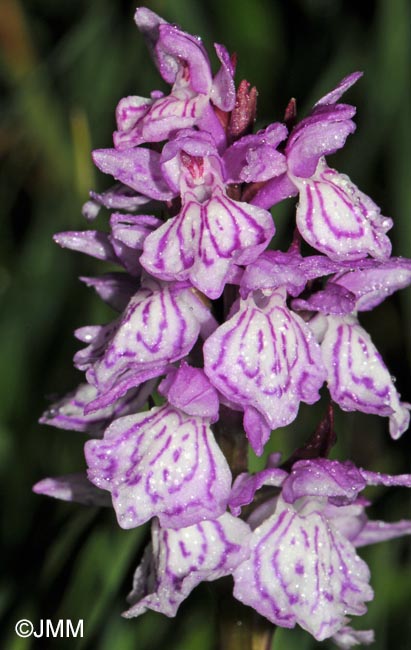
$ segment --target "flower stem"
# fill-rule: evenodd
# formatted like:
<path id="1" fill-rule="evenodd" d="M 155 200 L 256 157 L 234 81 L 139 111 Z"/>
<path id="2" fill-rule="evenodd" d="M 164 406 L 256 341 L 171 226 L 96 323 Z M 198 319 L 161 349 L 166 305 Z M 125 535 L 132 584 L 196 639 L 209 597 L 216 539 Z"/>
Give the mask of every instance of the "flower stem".
<path id="1" fill-rule="evenodd" d="M 231 591 L 231 581 L 222 579 L 219 585 L 219 642 L 217 648 L 219 650 L 271 650 L 275 628 L 269 621 L 258 614 L 252 609 L 235 600 L 229 592 Z"/>
<path id="2" fill-rule="evenodd" d="M 238 411 L 234 411 L 222 405 L 220 409 L 220 419 L 213 427 L 216 438 L 230 466 L 234 478 L 239 474 L 248 470 L 248 442 L 242 425 L 243 413 Z"/>

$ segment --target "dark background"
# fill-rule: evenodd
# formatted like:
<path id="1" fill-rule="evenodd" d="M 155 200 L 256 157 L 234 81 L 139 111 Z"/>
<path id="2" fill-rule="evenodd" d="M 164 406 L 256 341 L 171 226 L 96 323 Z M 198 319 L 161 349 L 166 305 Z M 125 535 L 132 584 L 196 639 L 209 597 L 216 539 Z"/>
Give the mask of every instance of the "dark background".
<path id="1" fill-rule="evenodd" d="M 36 424 L 50 397 L 69 391 L 81 378 L 72 368 L 71 358 L 77 347 L 71 333 L 76 326 L 107 321 L 112 316 L 76 278 L 101 271 L 97 262 L 55 247 L 50 238 L 55 231 L 85 228 L 80 210 L 90 188 L 104 188 L 108 182 L 91 167 L 90 149 L 110 146 L 116 102 L 126 94 L 146 95 L 154 88 L 163 88 L 133 22 L 134 2 L 111 0 L 4 0 L 0 6 L 1 72 L 2 96 L 0 134 L 1 174 L 0 297 L 2 304 L 0 330 L 0 448 L 2 512 L 2 581 L 0 589 L 0 647 L 9 650 L 64 648 L 111 650 L 211 650 L 215 641 L 216 602 L 210 585 L 201 585 L 173 620 L 151 613 L 130 622 L 120 618 L 147 530 L 121 531 L 111 513 L 53 501 L 31 494 L 31 487 L 39 478 L 84 469 L 81 434 L 55 430 Z M 329 163 L 344 171 L 394 219 L 393 254 L 411 256 L 410 87 L 411 8 L 408 0 L 353 1 L 331 0 L 175 0 L 171 2 L 157 0 L 146 5 L 190 32 L 200 34 L 207 46 L 219 41 L 238 54 L 237 81 L 246 78 L 259 89 L 259 125 L 281 119 L 289 97 L 296 96 L 300 115 L 350 71 L 364 70 L 364 78 L 351 90 L 345 101 L 358 105 L 358 131 Z M 376 595 L 367 615 L 354 623 L 359 629 L 376 628 L 376 650 L 411 648 L 411 548 L 410 537 L 360 551 L 372 567 L 372 582 Z M 338 412 L 336 425 L 339 441 L 335 453 L 370 469 L 400 473 L 411 471 L 409 433 L 396 443 L 389 439 L 386 419 Z M 405 400 L 410 401 L 411 291 L 402 291 L 362 319 L 383 355 Z M 21 639 L 14 634 L 14 624 L 23 617 L 33 621 L 84 618 L 84 639 Z M 411 498 L 406 489 L 380 489 L 369 492 L 374 501 L 372 516 L 392 520 L 411 517 Z M 294 425 L 274 435 L 272 448 L 288 453 L 310 434 L 324 405 L 303 408 Z M 275 649 L 306 650 L 320 646 L 307 634 L 298 629 L 277 631 Z M 275 209 L 280 246 L 292 204 Z M 105 229 L 104 215 L 96 226 Z"/>

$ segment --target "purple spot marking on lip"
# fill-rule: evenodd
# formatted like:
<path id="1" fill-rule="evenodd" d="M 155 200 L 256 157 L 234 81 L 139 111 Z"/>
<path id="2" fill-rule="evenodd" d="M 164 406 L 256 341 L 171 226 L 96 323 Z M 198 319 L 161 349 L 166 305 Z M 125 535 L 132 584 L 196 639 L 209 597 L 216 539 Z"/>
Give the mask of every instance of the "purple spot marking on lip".
<path id="1" fill-rule="evenodd" d="M 295 566 L 295 572 L 300 575 L 303 575 L 304 573 L 304 568 L 303 564 L 299 561 Z"/>
<path id="2" fill-rule="evenodd" d="M 264 335 L 261 329 L 259 329 L 258 334 L 258 352 L 260 353 L 263 351 L 264 347 Z"/>
<path id="3" fill-rule="evenodd" d="M 135 476 L 128 479 L 127 480 L 127 486 L 129 487 L 134 486 L 139 484 L 142 478 L 140 474 L 136 474 Z"/>

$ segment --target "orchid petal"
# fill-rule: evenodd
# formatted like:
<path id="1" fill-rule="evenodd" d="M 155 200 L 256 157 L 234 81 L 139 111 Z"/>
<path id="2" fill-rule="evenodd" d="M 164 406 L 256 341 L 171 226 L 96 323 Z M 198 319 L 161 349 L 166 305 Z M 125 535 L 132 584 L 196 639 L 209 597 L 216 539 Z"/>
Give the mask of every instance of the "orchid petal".
<path id="1" fill-rule="evenodd" d="M 287 472 L 279 468 L 269 468 L 252 475 L 245 473 L 241 474 L 235 479 L 230 496 L 228 505 L 233 515 L 239 516 L 242 507 L 249 504 L 253 501 L 256 492 L 263 486 L 269 486 L 280 487 L 288 476 Z"/>
<path id="2" fill-rule="evenodd" d="M 234 570 L 234 596 L 244 603 L 250 605 L 274 624 L 291 628 L 297 623 L 312 634 L 319 641 L 331 636 L 341 628 L 347 614 L 362 614 L 366 611 L 365 602 L 373 598 L 373 592 L 369 585 L 369 571 L 367 565 L 356 555 L 354 547 L 309 503 L 298 512 L 286 504 L 279 498 L 275 514 L 253 532 L 249 543 L 250 557 Z"/>
<path id="3" fill-rule="evenodd" d="M 285 306 L 285 290 L 278 290 L 258 304 L 251 298 L 241 302 L 239 312 L 217 329 L 204 345 L 204 369 L 213 384 L 224 396 L 245 410 L 253 408 L 263 416 L 271 429 L 287 425 L 296 417 L 300 401 L 312 404 L 319 398 L 318 391 L 325 378 L 325 370 L 322 363 L 320 349 L 307 325 Z M 262 452 L 263 442 L 254 440 L 253 447 L 258 454 Z"/>
<path id="4" fill-rule="evenodd" d="M 129 97 L 122 98 L 116 108 L 116 120 L 118 131 L 128 131 L 135 126 L 136 123 L 146 114 L 153 102 L 153 99 L 136 96 L 127 96 Z"/>
<path id="5" fill-rule="evenodd" d="M 312 294 L 306 299 L 296 299 L 292 301 L 292 308 L 298 310 L 320 311 L 324 314 L 331 314 L 342 315 L 351 313 L 355 310 L 356 302 L 355 295 L 349 291 L 344 287 L 329 281 L 324 290 L 317 291 Z"/>
<path id="6" fill-rule="evenodd" d="M 288 503 L 293 503 L 304 496 L 321 497 L 327 497 L 333 503 L 337 505 L 348 504 L 355 500 L 359 492 L 366 488 L 366 482 L 362 471 L 358 470 L 354 464 L 348 461 L 341 462 L 323 458 L 301 460 L 294 463 L 290 474 L 283 483 L 282 490 L 282 498 Z"/>
<path id="7" fill-rule="evenodd" d="M 220 44 L 215 44 L 214 47 L 217 55 L 221 63 L 220 69 L 214 77 L 210 93 L 210 98 L 213 104 L 225 112 L 232 111 L 235 105 L 236 93 L 233 77 L 234 73 L 234 67 L 226 48 Z"/>
<path id="8" fill-rule="evenodd" d="M 89 441 L 85 446 L 85 453 L 89 468 L 88 477 L 95 485 L 112 493 L 113 504 L 120 526 L 124 528 L 136 527 L 157 515 L 162 526 L 174 528 L 191 525 L 205 519 L 218 517 L 225 511 L 231 486 L 231 474 L 224 456 L 218 446 L 206 419 L 187 415 L 167 404 L 162 407 L 155 407 L 148 412 L 116 419 L 106 431 L 103 439 Z"/>
<path id="9" fill-rule="evenodd" d="M 159 71 L 165 81 L 178 85 L 179 75 L 185 79 L 187 74 L 189 87 L 197 93 L 209 94 L 211 88 L 212 80 L 209 59 L 206 51 L 200 39 L 190 35 L 170 24 L 162 24 L 159 29 L 159 39 L 156 45 L 156 52 L 159 63 Z"/>
<path id="10" fill-rule="evenodd" d="M 107 332 L 102 328 L 100 338 L 92 342 L 90 346 L 75 356 L 77 364 L 81 358 L 82 368 L 88 369 L 87 380 L 98 388 L 101 396 L 93 403 L 96 408 L 100 408 L 121 396 L 127 390 L 143 381 L 163 374 L 170 364 L 186 356 L 193 346 L 199 334 L 203 315 L 204 305 L 199 309 L 199 301 L 189 289 L 176 289 L 166 286 L 156 288 L 142 288 L 133 296 L 121 318 L 114 324 L 107 326 Z M 104 400 L 101 395 L 107 395 Z"/>
<path id="11" fill-rule="evenodd" d="M 357 320 L 353 316 L 340 317 L 328 316 L 328 327 L 322 343 L 322 354 L 328 375 L 328 385 L 332 397 L 343 410 L 350 411 L 358 410 L 367 413 L 372 413 L 390 418 L 390 436 L 395 439 L 399 438 L 409 425 L 409 405 L 400 402 L 399 396 L 394 386 L 392 378 L 385 365 L 380 355 L 374 346 L 368 333 L 359 325 Z"/>
<path id="12" fill-rule="evenodd" d="M 116 114 L 117 130 L 113 135 L 114 144 L 116 149 L 126 149 L 140 144 L 145 141 L 142 136 L 141 127 L 142 120 L 149 111 L 153 103 L 154 99 L 135 96 L 130 96 L 121 99 L 116 109 Z"/>
<path id="13" fill-rule="evenodd" d="M 341 273 L 338 277 L 333 280 L 334 283 L 340 285 L 356 295 L 356 311 L 367 311 L 372 309 L 378 305 L 389 296 L 398 290 L 406 287 L 411 284 L 411 260 L 399 257 L 400 258 L 391 258 L 381 263 L 375 261 L 371 268 L 362 269 Z"/>
<path id="14" fill-rule="evenodd" d="M 294 182 L 289 177 L 288 173 L 284 173 L 267 181 L 260 186 L 257 186 L 255 193 L 250 200 L 250 204 L 266 209 L 270 209 L 275 205 L 285 199 L 293 197 L 297 195 L 299 190 Z"/>
<path id="15" fill-rule="evenodd" d="M 154 199 L 165 201 L 172 198 L 173 194 L 166 185 L 162 177 L 160 166 L 160 154 L 155 151 L 144 148 L 135 148 L 122 151 L 118 151 L 114 149 L 102 149 L 93 151 L 93 159 L 95 164 L 103 173 L 110 174 L 117 180 L 132 188 L 138 192 Z"/>
<path id="16" fill-rule="evenodd" d="M 107 495 L 93 485 L 87 478 L 85 474 L 71 474 L 52 478 L 47 478 L 42 480 L 33 486 L 33 492 L 65 501 L 75 502 L 90 506 L 102 506 L 111 507 L 111 502 Z"/>
<path id="17" fill-rule="evenodd" d="M 194 126 L 200 120 L 201 116 L 209 102 L 207 95 L 199 95 L 191 96 L 191 94 L 181 93 L 181 97 L 172 94 L 166 97 L 156 100 L 151 109 L 143 119 L 141 124 L 142 142 L 159 142 L 168 138 L 172 132 Z"/>
<path id="18" fill-rule="evenodd" d="M 274 227 L 271 216 L 268 212 L 250 205 L 233 201 L 225 196 L 217 186 L 209 200 L 202 204 L 194 200 L 188 200 L 179 216 L 173 218 L 147 237 L 140 262 L 149 273 L 164 280 L 181 280 L 190 279 L 193 285 L 210 298 L 216 298 L 221 295 L 232 264 L 246 264 L 257 258 L 267 245 L 274 233 Z"/>
<path id="19" fill-rule="evenodd" d="M 291 175 L 301 178 L 310 178 L 315 172 L 319 161 L 322 156 L 333 154 L 343 147 L 348 136 L 355 132 L 356 126 L 351 118 L 355 115 L 355 107 L 340 104 L 332 107 L 323 107 L 299 123 L 293 130 L 287 143 L 286 150 L 288 168 Z"/>
<path id="20" fill-rule="evenodd" d="M 133 390 L 109 406 L 91 413 L 85 413 L 85 408 L 98 397 L 98 390 L 89 384 L 80 384 L 76 390 L 71 392 L 50 406 L 39 420 L 39 423 L 63 429 L 85 432 L 96 437 L 102 433 L 110 421 L 126 414 L 135 412 L 144 406 L 153 387 L 152 383 L 148 382 Z"/>
<path id="21" fill-rule="evenodd" d="M 403 520 L 392 523 L 379 520 L 369 521 L 364 508 L 371 504 L 360 497 L 353 504 L 343 506 L 328 503 L 324 511 L 324 515 L 340 533 L 352 543 L 356 547 L 360 547 L 393 539 L 406 535 L 411 535 L 411 521 L 407 520 Z M 406 487 L 410 487 L 409 482 L 403 483 Z M 365 470 L 360 470 L 363 475 Z"/>
<path id="22" fill-rule="evenodd" d="M 140 275 L 142 268 L 139 261 L 145 238 L 163 222 L 154 217 L 145 215 L 130 215 L 119 213 L 113 213 L 110 218 L 111 233 L 110 240 L 117 256 L 121 261 L 126 270 L 132 275 Z"/>
<path id="23" fill-rule="evenodd" d="M 139 30 L 145 38 L 151 53 L 153 54 L 153 49 L 159 37 L 159 26 L 167 22 L 161 17 L 146 7 L 138 7 L 135 12 L 134 19 Z"/>
<path id="24" fill-rule="evenodd" d="M 134 210 L 150 201 L 150 198 L 136 193 L 130 188 L 119 183 L 117 183 L 103 193 L 97 193 L 91 190 L 90 195 L 91 199 L 84 204 L 82 210 L 83 216 L 90 220 L 95 219 L 99 212 L 102 206 L 108 209 L 117 209 Z"/>
<path id="25" fill-rule="evenodd" d="M 285 156 L 276 150 L 278 146 L 287 136 L 288 130 L 283 124 L 275 123 L 253 135 L 247 135 L 238 140 L 226 150 L 223 157 L 226 179 L 230 182 L 241 182 L 264 181 L 282 174 L 287 168 Z"/>
<path id="26" fill-rule="evenodd" d="M 147 550 L 141 564 L 135 571 L 133 589 L 128 599 L 133 605 L 122 615 L 128 618 L 139 616 L 149 609 L 159 612 L 171 617 L 175 616 L 180 604 L 201 581 L 212 581 L 230 574 L 244 557 L 244 543 L 249 535 L 249 527 L 242 521 L 227 513 L 215 520 L 202 522 L 177 530 L 161 529 L 155 521 L 152 526 L 152 544 Z"/>
<path id="27" fill-rule="evenodd" d="M 249 292 L 259 289 L 273 289 L 284 286 L 290 296 L 298 296 L 304 289 L 309 280 L 328 275 L 341 270 L 341 264 L 321 255 L 303 257 L 294 250 L 286 252 L 269 250 L 264 252 L 252 263 L 247 266 L 241 280 L 241 289 L 242 297 L 246 297 Z"/>
<path id="28" fill-rule="evenodd" d="M 118 264 L 119 261 L 106 233 L 92 230 L 86 231 L 72 231 L 59 233 L 53 236 L 55 242 L 62 247 L 77 251 L 101 260 Z"/>
<path id="29" fill-rule="evenodd" d="M 332 637 L 332 639 L 337 646 L 343 650 L 348 650 L 354 646 L 363 645 L 371 645 L 374 641 L 374 630 L 355 630 L 350 627 L 346 626 L 337 631 Z"/>
<path id="30" fill-rule="evenodd" d="M 404 535 L 411 535 L 411 520 L 403 520 L 392 523 L 383 521 L 375 521 L 368 521 L 353 541 L 353 544 L 357 547 L 361 547 L 367 545 L 386 541 L 400 537 Z"/>
<path id="31" fill-rule="evenodd" d="M 392 220 L 381 215 L 378 206 L 352 183 L 349 178 L 327 167 L 324 162 L 320 162 L 313 178 L 301 180 L 296 177 L 292 179 L 300 192 L 299 204 L 297 208 L 297 226 L 304 239 L 312 246 L 335 260 L 356 260 L 365 257 L 369 254 L 380 259 L 388 258 L 391 252 L 391 244 L 385 233 L 392 227 Z"/>
<path id="32" fill-rule="evenodd" d="M 342 79 L 340 83 L 332 90 L 315 103 L 315 107 L 320 106 L 334 104 L 340 99 L 343 94 L 363 76 L 363 72 L 355 72 L 351 73 Z"/>
<path id="33" fill-rule="evenodd" d="M 129 301 L 139 288 L 139 283 L 136 278 L 131 278 L 128 274 L 122 273 L 108 273 L 104 275 L 96 277 L 80 277 L 80 280 L 85 283 L 88 287 L 92 287 L 103 301 L 107 303 L 112 308 L 119 312 L 123 311 L 126 307 Z"/>
<path id="34" fill-rule="evenodd" d="M 346 505 L 328 503 L 323 511 L 324 515 L 340 533 L 357 548 L 357 540 L 361 532 L 368 522 L 368 518 L 365 512 L 365 507 L 371 504 L 362 497 L 358 497 L 353 503 Z"/>
<path id="35" fill-rule="evenodd" d="M 119 319 L 103 326 L 86 326 L 76 329 L 74 333 L 75 337 L 82 342 L 87 343 L 87 347 L 80 350 L 74 355 L 74 364 L 77 369 L 85 371 L 101 358 L 111 337 L 115 333 Z"/>
<path id="36" fill-rule="evenodd" d="M 202 369 L 190 367 L 187 363 L 182 362 L 180 368 L 172 370 L 166 378 L 161 383 L 158 388 L 159 392 L 166 397 L 169 403 L 183 411 L 187 414 L 206 418 L 213 422 L 218 421 L 219 401 L 217 392 L 211 384 Z"/>
<path id="37" fill-rule="evenodd" d="M 362 469 L 360 469 L 360 473 L 368 485 L 382 485 L 387 487 L 398 486 L 406 487 L 411 488 L 411 474 L 393 475 L 385 474 L 378 472 L 373 472 Z"/>

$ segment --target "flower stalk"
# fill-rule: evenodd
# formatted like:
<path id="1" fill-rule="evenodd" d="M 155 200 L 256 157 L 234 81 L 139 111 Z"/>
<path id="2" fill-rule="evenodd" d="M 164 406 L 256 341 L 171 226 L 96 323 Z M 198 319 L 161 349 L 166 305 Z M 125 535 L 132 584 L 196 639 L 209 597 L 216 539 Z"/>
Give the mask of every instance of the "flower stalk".
<path id="1" fill-rule="evenodd" d="M 273 642 L 275 631 L 275 626 L 270 623 L 264 618 L 251 609 L 246 607 L 231 597 L 231 590 L 229 584 L 227 589 L 222 589 L 220 584 L 219 597 L 220 595 L 220 603 L 219 630 L 220 634 L 218 650 L 272 650 Z M 230 600 L 222 599 L 223 591 L 229 598 Z"/>

